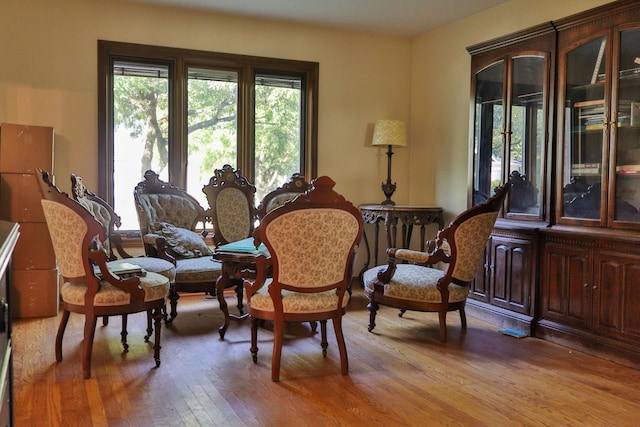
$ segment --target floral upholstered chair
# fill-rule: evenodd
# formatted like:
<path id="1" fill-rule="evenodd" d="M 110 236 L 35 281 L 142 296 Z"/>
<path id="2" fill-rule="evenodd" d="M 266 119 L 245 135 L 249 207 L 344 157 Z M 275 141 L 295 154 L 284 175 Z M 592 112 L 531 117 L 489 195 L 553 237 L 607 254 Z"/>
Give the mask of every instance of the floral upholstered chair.
<path id="1" fill-rule="evenodd" d="M 172 262 L 158 258 L 145 256 L 138 256 L 134 257 L 128 253 L 123 247 L 121 235 L 116 230 L 120 227 L 121 219 L 106 201 L 87 189 L 83 182 L 82 177 L 75 174 L 71 174 L 71 192 L 74 199 L 92 214 L 97 221 L 101 223 L 105 231 L 107 238 L 104 245 L 108 258 L 107 266 L 111 268 L 117 269 L 124 264 L 133 264 L 140 267 L 147 272 L 152 272 L 160 274 L 168 278 L 171 284 L 175 281 L 175 267 Z"/>
<path id="2" fill-rule="evenodd" d="M 298 173 L 296 173 L 291 176 L 290 180 L 281 186 L 273 190 L 266 194 L 256 209 L 256 217 L 259 222 L 267 213 L 293 199 L 311 188 L 311 185 L 305 180 L 304 176 Z"/>
<path id="3" fill-rule="evenodd" d="M 210 216 L 214 231 L 213 239 L 216 246 L 238 241 L 251 237 L 254 229 L 255 217 L 255 195 L 256 189 L 242 174 L 240 170 L 234 170 L 232 166 L 227 164 L 220 169 L 216 169 L 208 184 L 202 187 L 211 209 L 206 213 Z"/>
<path id="4" fill-rule="evenodd" d="M 478 266 L 484 254 L 484 250 L 500 209 L 511 185 L 508 183 L 497 189 L 495 194 L 483 203 L 473 207 L 457 216 L 447 228 L 439 231 L 435 241 L 427 242 L 428 252 L 392 248 L 386 249 L 389 259 L 387 267 L 375 267 L 366 271 L 363 276 L 365 294 L 369 300 L 370 319 L 368 328 L 370 332 L 376 327 L 375 318 L 380 304 L 401 309 L 401 315 L 407 310 L 439 312 L 440 340 L 446 342 L 446 316 L 448 311 L 459 311 L 461 319 L 462 329 L 466 328 L 465 304 L 469 291 L 469 286 L 478 270 Z M 445 271 L 430 266 L 440 262 L 447 264 Z"/>
<path id="5" fill-rule="evenodd" d="M 285 322 L 296 322 L 319 321 L 321 326 L 321 346 L 324 357 L 327 351 L 327 320 L 332 320 L 340 355 L 342 374 L 348 374 L 348 362 L 346 346 L 342 330 L 342 318 L 349 300 L 349 295 L 346 291 L 351 278 L 354 248 L 360 239 L 362 231 L 362 218 L 359 210 L 332 189 L 336 183 L 325 175 L 313 181 L 311 190 L 265 215 L 254 234 L 256 247 L 264 243 L 271 257 L 258 257 L 256 281 L 245 281 L 245 290 L 249 313 L 251 317 L 251 351 L 254 362 L 257 363 L 257 338 L 258 324 L 264 320 L 272 320 L 274 324 L 274 339 L 272 363 L 272 381 L 279 381 Z M 266 279 L 268 266 L 273 267 L 273 278 Z"/>
<path id="6" fill-rule="evenodd" d="M 147 256 L 161 258 L 173 262 L 176 270 L 176 278 L 169 295 L 171 309 L 169 323 L 177 316 L 177 304 L 180 292 L 204 292 L 215 296 L 215 283 L 221 273 L 221 264 L 212 260 L 213 251 L 206 244 L 204 238 L 209 233 L 206 229 L 208 220 L 205 211 L 196 199 L 183 190 L 159 179 L 158 174 L 149 169 L 144 176 L 144 180 L 135 187 L 134 197 L 143 244 Z M 204 229 L 200 234 L 195 231 L 198 224 Z"/>
<path id="7" fill-rule="evenodd" d="M 138 271 L 134 277 L 125 278 L 115 275 L 107 265 L 108 257 L 103 245 L 107 237 L 103 226 L 82 206 L 57 189 L 51 182 L 47 172 L 39 171 L 38 183 L 43 197 L 41 202 L 56 257 L 58 269 L 63 281 L 60 291 L 62 315 L 56 339 L 55 349 L 56 361 L 62 361 L 62 343 L 65 330 L 71 313 L 82 313 L 85 317 L 84 338 L 82 344 L 82 368 L 84 378 L 91 378 L 91 358 L 96 325 L 98 317 L 118 315 L 123 318 L 123 327 L 121 337 L 125 352 L 128 348 L 127 339 L 127 315 L 139 312 L 148 312 L 147 334 L 144 341 L 148 341 L 155 327 L 154 356 L 156 366 L 160 366 L 160 333 L 166 296 L 170 287 L 168 278 L 157 273 Z"/>
<path id="8" fill-rule="evenodd" d="M 213 240 L 216 247 L 252 237 L 256 220 L 254 200 L 256 189 L 242 174 L 240 170 L 234 170 L 232 166 L 226 164 L 220 169 L 216 169 L 208 184 L 204 186 L 202 190 L 206 196 L 209 206 L 207 214 L 213 225 Z M 220 307 L 225 316 L 225 325 L 228 324 L 229 314 L 227 305 L 224 299 L 224 288 L 235 289 L 237 300 L 237 308 L 241 316 L 244 314 L 243 295 L 243 282 L 236 272 L 225 272 L 229 276 L 224 280 L 217 279 L 216 292 Z M 224 339 L 226 327 L 219 329 L 221 339 Z"/>

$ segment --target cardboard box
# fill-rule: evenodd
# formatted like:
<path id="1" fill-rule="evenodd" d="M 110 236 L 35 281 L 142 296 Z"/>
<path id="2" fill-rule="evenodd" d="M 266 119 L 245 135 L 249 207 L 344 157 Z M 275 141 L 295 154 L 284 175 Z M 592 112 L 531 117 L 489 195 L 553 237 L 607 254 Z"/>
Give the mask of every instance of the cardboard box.
<path id="1" fill-rule="evenodd" d="M 3 123 L 0 126 L 0 172 L 21 173 L 26 173 L 35 174 L 38 168 L 51 172 L 53 168 L 53 148 L 54 132 L 53 127 L 33 126 Z"/>
<path id="2" fill-rule="evenodd" d="M 56 268 L 56 259 L 46 223 L 22 223 L 18 226 L 20 235 L 13 253 L 12 262 L 13 268 L 17 270 L 47 270 Z"/>
<path id="3" fill-rule="evenodd" d="M 0 173 L 0 219 L 16 222 L 46 222 L 41 204 L 42 196 L 39 189 L 37 181 L 38 176 L 33 174 Z"/>
<path id="4" fill-rule="evenodd" d="M 13 269 L 12 274 L 10 307 L 13 318 L 46 317 L 57 316 L 59 308 L 59 290 L 58 273 L 57 269 L 43 270 L 19 270 Z"/>

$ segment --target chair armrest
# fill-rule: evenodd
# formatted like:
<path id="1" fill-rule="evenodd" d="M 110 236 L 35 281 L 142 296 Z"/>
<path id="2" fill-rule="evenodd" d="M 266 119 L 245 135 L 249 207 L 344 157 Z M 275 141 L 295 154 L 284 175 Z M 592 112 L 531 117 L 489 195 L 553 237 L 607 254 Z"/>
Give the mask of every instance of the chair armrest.
<path id="1" fill-rule="evenodd" d="M 245 296 L 248 300 L 264 286 L 267 278 L 270 275 L 272 263 L 270 258 L 265 257 L 263 254 L 255 258 L 255 270 L 251 270 L 247 269 L 242 271 L 243 282 L 244 284 Z M 253 278 L 253 280 L 249 280 L 248 278 Z"/>
<path id="2" fill-rule="evenodd" d="M 380 284 L 384 284 L 389 283 L 395 272 L 396 266 L 399 262 L 406 261 L 417 265 L 428 266 L 439 262 L 450 263 L 450 248 L 448 244 L 445 240 L 435 239 L 437 240 L 427 242 L 427 249 L 436 249 L 429 252 L 425 252 L 398 248 L 387 248 L 388 261 L 388 265 L 380 270 L 377 275 Z M 379 283 L 374 286 L 378 287 Z"/>
<path id="3" fill-rule="evenodd" d="M 120 258 L 132 258 L 132 256 L 123 248 L 123 244 L 122 237 L 116 232 L 109 236 L 109 241 L 113 251 L 117 252 Z M 112 255 L 113 257 L 113 252 Z"/>
<path id="4" fill-rule="evenodd" d="M 139 300 L 143 300 L 145 295 L 144 291 L 140 286 L 140 278 L 135 276 L 125 279 L 123 279 L 115 275 L 108 269 L 106 264 L 107 260 L 107 254 L 100 248 L 95 249 L 89 249 L 88 255 L 90 260 L 94 262 L 99 268 L 102 276 L 102 280 L 106 280 L 111 285 L 131 294 L 132 298 Z M 94 275 L 99 284 L 100 279 Z"/>
<path id="5" fill-rule="evenodd" d="M 177 259 L 168 252 L 168 246 L 165 237 L 158 234 L 153 233 L 149 233 L 142 236 L 143 244 L 151 246 L 155 249 L 155 254 L 158 258 L 163 259 L 172 263 L 176 266 Z"/>
<path id="6" fill-rule="evenodd" d="M 387 254 L 390 258 L 394 258 L 395 260 L 406 261 L 417 264 L 433 264 L 429 261 L 431 254 L 424 252 L 414 250 L 395 248 L 390 248 L 387 250 Z"/>

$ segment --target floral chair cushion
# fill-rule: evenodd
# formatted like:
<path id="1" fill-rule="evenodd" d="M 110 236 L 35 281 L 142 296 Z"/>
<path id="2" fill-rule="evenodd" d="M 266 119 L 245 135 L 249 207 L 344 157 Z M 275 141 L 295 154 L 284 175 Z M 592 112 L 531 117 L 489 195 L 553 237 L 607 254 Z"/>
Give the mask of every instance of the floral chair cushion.
<path id="1" fill-rule="evenodd" d="M 177 260 L 176 267 L 176 282 L 183 283 L 200 283 L 204 282 L 215 283 L 215 282 L 221 274 L 221 263 L 214 261 L 211 257 L 208 256 L 204 257 L 187 258 Z"/>
<path id="2" fill-rule="evenodd" d="M 71 278 L 84 277 L 85 275 L 84 261 L 82 255 L 82 244 L 84 236 L 87 234 L 88 228 L 84 220 L 70 208 L 59 203 L 52 201 L 42 199 L 41 203 L 49 231 L 56 256 L 57 265 L 61 275 Z"/>
<path id="3" fill-rule="evenodd" d="M 484 247 L 492 230 L 498 214 L 498 212 L 487 212 L 489 213 L 480 214 L 462 223 L 455 232 L 455 237 L 457 253 L 457 261 L 452 276 L 453 277 L 466 282 L 470 282 L 475 276 L 480 260 L 484 254 Z"/>
<path id="4" fill-rule="evenodd" d="M 131 294 L 116 287 L 108 283 L 105 279 L 100 282 L 100 290 L 95 294 L 94 303 L 95 306 L 111 306 L 126 305 L 130 303 L 130 298 Z M 168 294 L 169 290 L 169 281 L 165 276 L 158 274 L 148 272 L 145 277 L 140 277 L 140 285 L 145 292 L 145 296 L 144 301 L 147 302 L 165 298 Z M 60 292 L 62 300 L 68 303 L 81 306 L 85 304 L 85 296 L 87 289 L 86 284 L 81 282 L 77 283 L 65 282 L 61 288 Z"/>
<path id="5" fill-rule="evenodd" d="M 408 300 L 438 303 L 442 302 L 441 295 L 437 288 L 437 281 L 444 276 L 444 271 L 438 269 L 410 264 L 398 264 L 392 279 L 384 288 L 384 293 L 386 297 L 395 298 L 402 300 Z M 449 302 L 458 302 L 466 299 L 469 292 L 469 288 L 465 286 L 461 286 L 451 283 L 449 286 Z M 377 280 L 377 274 L 381 267 L 375 267 L 365 271 L 363 277 L 364 287 L 372 293 L 374 290 L 374 285 Z"/>
<path id="6" fill-rule="evenodd" d="M 232 242 L 244 239 L 250 236 L 252 222 L 253 220 L 247 200 L 247 198 L 243 192 L 235 188 L 228 188 L 220 191 L 216 199 L 216 204 L 215 208 L 218 226 L 219 230 L 217 230 L 224 238 L 227 242 Z"/>
<path id="7" fill-rule="evenodd" d="M 285 204 L 285 203 L 294 199 L 302 193 L 298 192 L 291 192 L 289 193 L 282 193 L 275 196 L 269 200 L 265 210 L 267 214 L 272 211 L 272 210 Z"/>
<path id="8" fill-rule="evenodd" d="M 152 225 L 152 231 L 157 235 L 165 237 L 170 251 L 175 255 L 182 258 L 190 258 L 208 256 L 213 255 L 213 251 L 208 247 L 202 237 L 193 231 L 179 227 L 167 222 L 160 222 Z"/>
<path id="9" fill-rule="evenodd" d="M 330 291 L 313 294 L 302 293 L 283 290 L 282 294 L 283 310 L 284 313 L 314 313 L 335 310 L 337 305 L 338 299 L 337 295 L 335 291 Z M 269 279 L 261 289 L 257 293 L 252 296 L 250 301 L 252 308 L 262 311 L 269 312 L 274 312 L 273 300 L 268 292 L 268 285 L 271 279 Z M 342 307 L 346 307 L 349 301 L 349 294 L 345 292 Z"/>
<path id="10" fill-rule="evenodd" d="M 265 231 L 268 238 L 278 256 L 279 279 L 282 283 L 311 288 L 339 282 L 344 279 L 345 264 L 350 258 L 344 255 L 350 253 L 355 235 L 359 230 L 357 221 L 352 214 L 341 210 L 326 208 L 327 209 L 297 210 L 286 213 L 269 223 Z M 303 262 L 299 255 L 300 251 L 306 254 Z"/>

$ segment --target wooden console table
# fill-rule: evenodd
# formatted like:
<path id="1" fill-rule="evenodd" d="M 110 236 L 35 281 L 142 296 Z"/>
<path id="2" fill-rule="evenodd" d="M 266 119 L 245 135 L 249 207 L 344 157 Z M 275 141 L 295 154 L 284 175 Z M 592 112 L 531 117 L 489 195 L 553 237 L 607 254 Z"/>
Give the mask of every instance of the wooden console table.
<path id="1" fill-rule="evenodd" d="M 375 224 L 374 259 L 374 265 L 378 265 L 379 239 L 380 222 L 384 222 L 387 239 L 387 248 L 394 247 L 408 248 L 410 245 L 412 232 L 414 226 L 420 226 L 420 250 L 425 251 L 426 226 L 432 224 L 437 224 L 439 230 L 444 228 L 444 223 L 443 210 L 441 207 L 421 206 L 385 205 L 379 204 L 365 204 L 359 206 L 363 219 L 363 224 Z M 366 231 L 362 231 L 367 253 L 367 258 L 362 272 L 368 269 L 371 259 L 371 251 Z M 398 223 L 401 223 L 401 246 L 397 246 L 397 231 Z"/>

